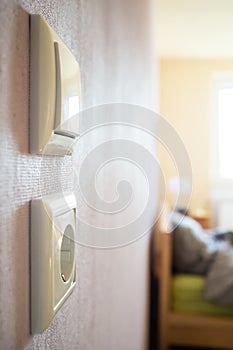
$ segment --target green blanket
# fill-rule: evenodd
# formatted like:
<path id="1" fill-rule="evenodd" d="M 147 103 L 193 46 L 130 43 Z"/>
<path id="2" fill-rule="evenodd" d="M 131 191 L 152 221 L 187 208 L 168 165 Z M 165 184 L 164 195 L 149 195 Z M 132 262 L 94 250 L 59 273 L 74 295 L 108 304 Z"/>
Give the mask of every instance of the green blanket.
<path id="1" fill-rule="evenodd" d="M 178 274 L 173 276 L 171 284 L 171 304 L 172 310 L 176 312 L 196 314 L 222 316 L 233 316 L 233 308 L 220 306 L 208 301 L 203 298 L 203 294 L 205 278 L 201 276 L 197 275 L 182 274 Z"/>

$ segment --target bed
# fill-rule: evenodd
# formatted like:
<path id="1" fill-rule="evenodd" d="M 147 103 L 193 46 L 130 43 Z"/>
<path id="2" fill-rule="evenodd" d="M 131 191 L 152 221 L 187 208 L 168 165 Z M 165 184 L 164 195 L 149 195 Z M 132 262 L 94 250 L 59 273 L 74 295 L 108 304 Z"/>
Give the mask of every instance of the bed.
<path id="1" fill-rule="evenodd" d="M 159 325 L 159 332 L 158 336 L 159 340 L 158 350 L 167 350 L 169 346 L 202 347 L 208 347 L 216 349 L 233 349 L 233 309 L 225 306 L 220 306 L 208 301 L 203 298 L 204 277 L 199 275 L 184 273 L 186 274 L 173 274 L 172 260 L 173 248 L 173 233 L 167 233 L 167 223 L 163 219 L 156 225 L 154 238 L 153 271 L 158 281 L 159 290 L 158 293 L 159 315 L 158 319 Z"/>

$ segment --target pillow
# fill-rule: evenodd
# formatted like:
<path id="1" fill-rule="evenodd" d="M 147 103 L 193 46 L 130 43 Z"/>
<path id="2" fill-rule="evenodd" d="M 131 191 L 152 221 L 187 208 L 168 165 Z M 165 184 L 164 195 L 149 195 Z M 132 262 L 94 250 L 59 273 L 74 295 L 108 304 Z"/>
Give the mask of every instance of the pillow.
<path id="1" fill-rule="evenodd" d="M 209 300 L 218 304 L 226 306 L 233 306 L 233 249 L 229 242 L 223 242 L 219 249 L 208 273 L 205 280 L 204 297 Z"/>
<path id="2" fill-rule="evenodd" d="M 183 215 L 177 212 L 173 212 L 171 216 L 171 220 L 173 225 L 173 264 L 175 272 L 183 273 L 206 274 L 209 266 L 213 260 L 215 254 L 217 250 L 218 243 L 203 229 L 199 223 L 190 217 Z"/>

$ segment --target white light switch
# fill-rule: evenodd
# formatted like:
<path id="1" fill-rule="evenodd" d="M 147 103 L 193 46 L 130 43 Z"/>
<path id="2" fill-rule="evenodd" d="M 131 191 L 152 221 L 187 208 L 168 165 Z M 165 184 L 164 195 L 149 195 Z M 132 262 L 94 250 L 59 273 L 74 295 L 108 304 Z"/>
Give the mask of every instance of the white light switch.
<path id="1" fill-rule="evenodd" d="M 51 154 L 62 155 L 72 153 L 72 147 L 79 134 L 79 122 L 77 113 L 79 112 L 81 101 L 81 91 L 80 72 L 78 63 L 73 55 L 61 39 L 40 15 L 31 15 L 30 20 L 31 47 L 30 48 L 30 152 L 38 154 Z"/>
<path id="2" fill-rule="evenodd" d="M 71 293 L 76 283 L 75 244 L 76 216 L 76 200 L 72 193 L 58 194 L 49 196 L 39 200 L 33 200 L 31 204 L 31 334 L 43 332 L 48 326 L 55 314 L 59 309 Z"/>

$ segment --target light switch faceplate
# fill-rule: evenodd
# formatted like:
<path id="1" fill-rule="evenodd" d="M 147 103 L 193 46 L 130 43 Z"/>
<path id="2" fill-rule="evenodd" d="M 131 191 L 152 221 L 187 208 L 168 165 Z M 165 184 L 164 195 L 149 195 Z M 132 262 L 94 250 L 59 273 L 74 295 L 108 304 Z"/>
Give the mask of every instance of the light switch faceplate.
<path id="1" fill-rule="evenodd" d="M 30 152 L 38 154 L 49 154 L 62 155 L 72 153 L 72 147 L 79 134 L 79 126 L 78 113 L 80 109 L 81 101 L 81 86 L 79 65 L 73 55 L 61 39 L 43 18 L 41 15 L 31 15 L 30 18 L 30 116 Z"/>
<path id="2" fill-rule="evenodd" d="M 31 303 L 31 334 L 42 333 L 47 327 L 56 313 L 71 293 L 76 283 L 75 243 L 76 217 L 76 200 L 71 192 L 66 194 L 59 194 L 48 196 L 42 199 L 32 201 L 31 206 Z"/>

